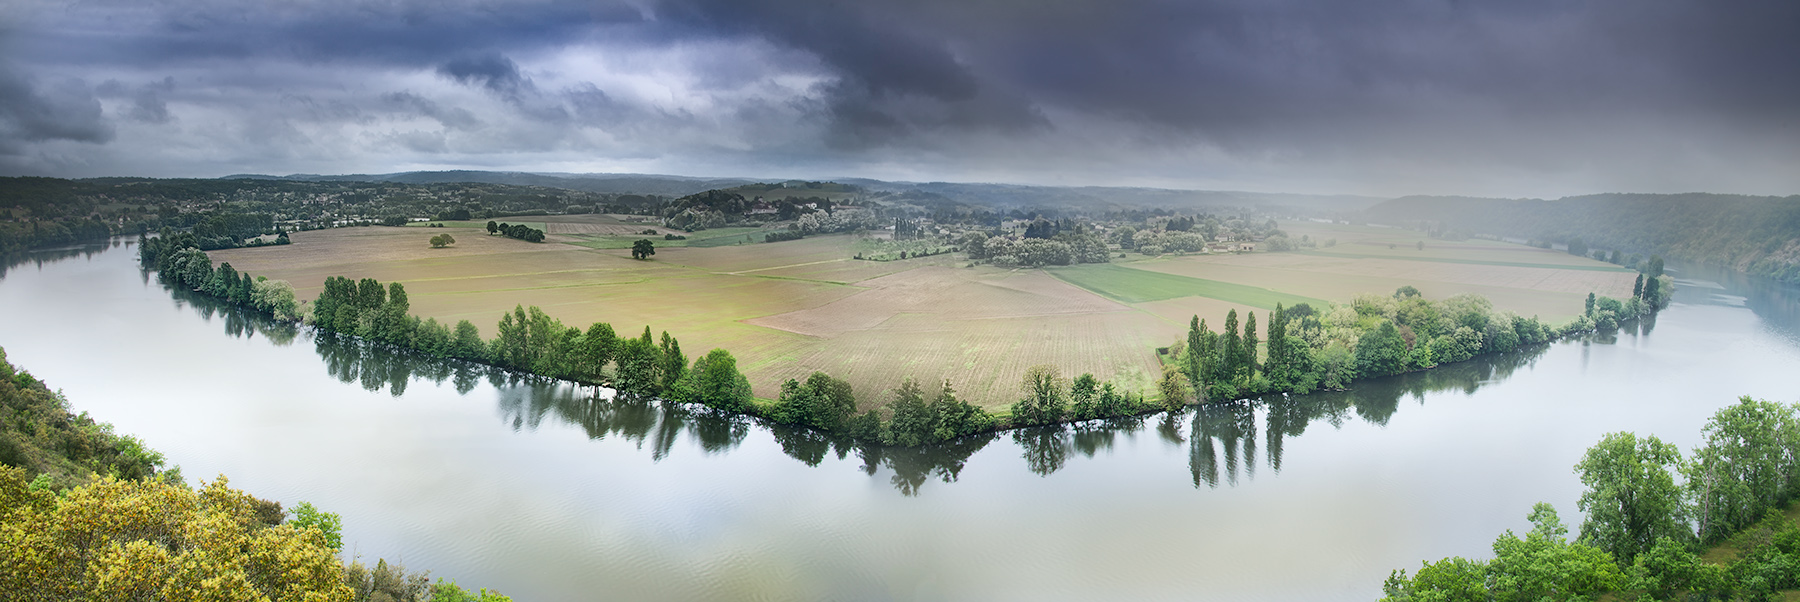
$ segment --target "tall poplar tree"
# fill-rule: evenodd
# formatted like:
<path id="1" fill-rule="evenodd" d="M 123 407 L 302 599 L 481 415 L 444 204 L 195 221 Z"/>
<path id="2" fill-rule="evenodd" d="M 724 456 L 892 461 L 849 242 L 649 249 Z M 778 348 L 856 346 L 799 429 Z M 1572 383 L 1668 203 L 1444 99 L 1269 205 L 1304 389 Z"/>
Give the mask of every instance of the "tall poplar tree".
<path id="1" fill-rule="evenodd" d="M 1248 311 L 1246 319 L 1243 340 L 1243 352 L 1242 365 L 1246 379 L 1253 379 L 1258 369 L 1258 356 L 1259 336 L 1257 330 L 1257 321 L 1253 311 Z"/>
<path id="2" fill-rule="evenodd" d="M 1242 342 L 1238 330 L 1238 318 L 1236 310 L 1232 309 L 1228 312 L 1218 356 L 1220 360 L 1215 371 L 1215 379 L 1222 378 L 1228 380 L 1235 376 L 1241 357 Z"/>

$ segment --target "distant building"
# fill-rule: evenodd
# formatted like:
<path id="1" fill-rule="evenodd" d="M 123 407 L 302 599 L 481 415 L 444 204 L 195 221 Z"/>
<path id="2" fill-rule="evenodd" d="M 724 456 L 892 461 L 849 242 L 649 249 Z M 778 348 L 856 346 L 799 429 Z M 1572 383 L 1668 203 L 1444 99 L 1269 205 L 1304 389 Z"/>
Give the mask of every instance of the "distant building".
<path id="1" fill-rule="evenodd" d="M 1237 251 L 1249 252 L 1255 250 L 1255 242 L 1245 242 L 1237 245 Z"/>

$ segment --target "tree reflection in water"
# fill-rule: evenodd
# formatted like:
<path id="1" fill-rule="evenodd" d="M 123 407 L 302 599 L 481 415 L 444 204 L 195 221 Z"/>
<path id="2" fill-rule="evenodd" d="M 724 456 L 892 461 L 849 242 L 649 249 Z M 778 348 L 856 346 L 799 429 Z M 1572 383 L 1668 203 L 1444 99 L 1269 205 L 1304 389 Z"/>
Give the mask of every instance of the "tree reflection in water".
<path id="1" fill-rule="evenodd" d="M 1398 376 L 1357 382 L 1353 390 L 1207 404 L 1178 413 L 1019 429 L 1001 434 L 985 434 L 936 445 L 904 448 L 862 443 L 808 429 L 661 400 L 613 397 L 610 390 L 504 371 L 489 366 L 425 356 L 404 349 L 335 334 L 313 332 L 314 347 L 330 375 L 345 383 L 401 397 L 414 379 L 451 383 L 459 394 L 470 394 L 483 379 L 498 392 L 500 415 L 515 430 L 536 430 L 548 419 L 581 428 L 590 439 L 625 438 L 661 461 L 686 436 L 706 454 L 725 453 L 740 446 L 754 428 L 768 432 L 785 454 L 809 466 L 821 465 L 829 456 L 843 461 L 853 454 L 862 462 L 859 469 L 871 476 L 890 470 L 889 484 L 904 495 L 917 495 L 930 480 L 954 483 L 971 456 L 1003 436 L 1017 446 L 1030 472 L 1046 477 L 1063 468 L 1076 455 L 1090 458 L 1115 446 L 1119 438 L 1151 428 L 1166 444 L 1188 446 L 1190 479 L 1194 488 L 1232 486 L 1254 479 L 1260 464 L 1279 474 L 1284 464 L 1284 441 L 1303 435 L 1314 422 L 1339 427 L 1353 419 L 1385 426 L 1407 396 L 1423 404 L 1427 392 L 1454 390 L 1470 393 L 1533 363 L 1549 347 L 1541 346 Z M 186 290 L 169 290 L 178 305 L 191 307 L 208 321 L 219 318 L 228 337 L 263 336 L 278 345 L 291 344 L 303 330 Z M 1624 336 L 1643 336 L 1654 323 L 1628 324 Z M 1607 333 L 1590 336 L 1588 343 L 1607 344 L 1622 333 Z"/>

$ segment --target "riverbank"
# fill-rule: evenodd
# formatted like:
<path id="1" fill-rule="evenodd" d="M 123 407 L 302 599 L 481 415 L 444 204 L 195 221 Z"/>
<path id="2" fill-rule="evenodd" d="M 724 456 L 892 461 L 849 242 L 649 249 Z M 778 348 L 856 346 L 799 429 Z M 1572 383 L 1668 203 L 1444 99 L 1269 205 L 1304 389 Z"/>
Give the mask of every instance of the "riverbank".
<path id="1" fill-rule="evenodd" d="M 1390 297 L 1359 296 L 1351 304 L 1317 308 L 1298 303 L 1289 314 L 1278 302 L 1269 319 L 1267 349 L 1262 346 L 1254 312 L 1249 312 L 1240 335 L 1236 309 L 1228 312 L 1223 333 L 1214 333 L 1194 315 L 1186 341 L 1158 352 L 1170 358 L 1152 396 L 1127 383 L 1102 382 L 1089 374 L 1067 379 L 1055 366 L 1041 365 L 1026 371 L 1021 388 L 1025 397 L 1003 412 L 992 412 L 958 398 L 953 384 L 904 381 L 887 402 L 858 402 L 851 384 L 820 372 L 782 384 L 780 398 L 759 401 L 730 352 L 717 348 L 690 363 L 677 339 L 664 330 L 659 341 L 647 325 L 641 336 L 623 336 L 603 321 L 583 330 L 566 326 L 537 308 L 519 306 L 501 318 L 496 339 L 482 340 L 477 327 L 465 319 L 453 326 L 413 315 L 408 292 L 402 284 L 330 276 L 313 303 L 295 305 L 291 286 L 282 281 L 255 280 L 223 263 L 217 267 L 186 238 L 141 240 L 140 259 L 179 285 L 288 320 L 307 322 L 324 331 L 381 342 L 435 356 L 476 362 L 544 377 L 611 387 L 623 395 L 667 398 L 730 412 L 740 412 L 779 424 L 805 426 L 848 441 L 914 446 L 1018 428 L 1178 411 L 1196 401 L 1230 401 L 1268 394 L 1344 388 L 1357 379 L 1406 373 L 1617 326 L 1619 320 L 1651 315 L 1668 302 L 1673 286 L 1639 287 L 1627 301 L 1589 295 L 1585 315 L 1554 330 L 1536 319 L 1494 312 L 1486 299 L 1469 295 L 1431 302 L 1407 285 Z M 1666 283 L 1668 278 L 1653 273 L 1651 283 Z"/>

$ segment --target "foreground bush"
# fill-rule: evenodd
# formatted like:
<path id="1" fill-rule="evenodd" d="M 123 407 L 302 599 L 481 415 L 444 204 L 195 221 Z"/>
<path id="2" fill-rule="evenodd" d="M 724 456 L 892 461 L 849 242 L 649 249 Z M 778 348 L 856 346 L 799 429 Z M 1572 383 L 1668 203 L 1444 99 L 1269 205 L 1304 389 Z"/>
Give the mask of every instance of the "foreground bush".
<path id="1" fill-rule="evenodd" d="M 65 497 L 29 487 L 24 470 L 0 466 L 0 588 L 11 600 L 202 600 L 327 602 L 354 600 L 335 553 L 320 530 L 289 525 L 270 526 L 257 518 L 258 499 L 229 487 L 224 477 L 195 490 L 160 481 L 106 479 L 71 490 Z"/>

